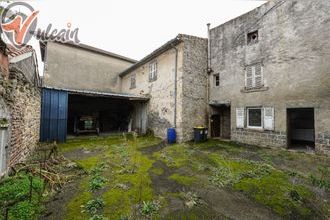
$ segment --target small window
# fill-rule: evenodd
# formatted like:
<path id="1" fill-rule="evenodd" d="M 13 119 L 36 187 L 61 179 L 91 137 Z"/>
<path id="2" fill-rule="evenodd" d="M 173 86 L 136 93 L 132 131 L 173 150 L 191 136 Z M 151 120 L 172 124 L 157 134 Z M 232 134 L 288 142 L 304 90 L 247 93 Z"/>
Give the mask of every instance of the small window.
<path id="1" fill-rule="evenodd" d="M 130 89 L 132 89 L 136 88 L 136 74 L 132 74 L 130 78 Z"/>
<path id="2" fill-rule="evenodd" d="M 250 128 L 254 128 L 261 129 L 262 127 L 262 108 L 247 108 L 247 127 Z"/>
<path id="3" fill-rule="evenodd" d="M 217 87 L 220 86 L 220 78 L 219 74 L 215 74 L 214 77 L 215 86 Z"/>
<path id="4" fill-rule="evenodd" d="M 258 31 L 253 31 L 255 32 L 251 32 L 247 34 L 247 44 L 249 45 L 258 43 L 259 38 Z"/>
<path id="5" fill-rule="evenodd" d="M 261 88 L 264 86 L 263 77 L 263 71 L 261 63 L 257 63 L 246 67 L 245 80 L 245 87 L 247 90 L 252 89 L 256 89 Z"/>
<path id="6" fill-rule="evenodd" d="M 150 63 L 149 66 L 149 81 L 155 81 L 157 78 L 157 61 L 154 61 Z"/>

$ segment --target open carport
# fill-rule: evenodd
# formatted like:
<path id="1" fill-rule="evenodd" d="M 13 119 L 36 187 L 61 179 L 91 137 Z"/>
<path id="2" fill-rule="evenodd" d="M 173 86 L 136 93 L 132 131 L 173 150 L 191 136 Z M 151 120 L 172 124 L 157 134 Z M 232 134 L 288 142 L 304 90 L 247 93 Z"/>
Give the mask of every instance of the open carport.
<path id="1" fill-rule="evenodd" d="M 65 142 L 68 134 L 73 134 L 78 135 L 84 133 L 104 133 L 125 132 L 134 130 L 141 134 L 146 133 L 147 123 L 147 98 L 133 95 L 118 93 L 105 93 L 91 91 L 69 90 L 62 90 L 51 88 L 43 88 L 42 101 L 41 134 L 41 142 L 47 142 L 54 141 Z"/>

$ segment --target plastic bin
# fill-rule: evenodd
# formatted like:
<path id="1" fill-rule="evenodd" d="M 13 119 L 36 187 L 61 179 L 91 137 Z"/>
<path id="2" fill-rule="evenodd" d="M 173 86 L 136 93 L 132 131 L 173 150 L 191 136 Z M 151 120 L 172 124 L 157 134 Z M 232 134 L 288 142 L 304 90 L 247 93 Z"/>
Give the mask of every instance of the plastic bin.
<path id="1" fill-rule="evenodd" d="M 194 130 L 194 139 L 195 143 L 203 142 L 207 141 L 208 129 L 204 127 L 195 127 Z"/>
<path id="2" fill-rule="evenodd" d="M 176 143 L 176 132 L 175 128 L 168 128 L 167 133 L 167 140 L 169 144 L 173 144 Z"/>

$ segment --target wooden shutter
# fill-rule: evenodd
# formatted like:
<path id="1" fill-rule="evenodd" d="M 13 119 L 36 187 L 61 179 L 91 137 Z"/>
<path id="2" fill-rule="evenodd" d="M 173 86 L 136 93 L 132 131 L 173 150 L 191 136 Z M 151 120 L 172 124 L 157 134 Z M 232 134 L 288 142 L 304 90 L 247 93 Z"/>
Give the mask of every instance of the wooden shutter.
<path id="1" fill-rule="evenodd" d="M 274 130 L 274 108 L 272 107 L 264 107 L 264 129 L 267 130 Z"/>
<path id="2" fill-rule="evenodd" d="M 252 66 L 248 66 L 246 69 L 245 85 L 246 89 L 250 89 L 253 88 L 253 79 Z"/>
<path id="3" fill-rule="evenodd" d="M 263 85 L 262 67 L 260 63 L 259 63 L 255 65 L 254 68 L 254 87 L 257 88 L 261 88 Z"/>
<path id="4" fill-rule="evenodd" d="M 243 108 L 236 108 L 236 127 L 239 128 L 244 128 L 244 123 L 245 109 Z"/>

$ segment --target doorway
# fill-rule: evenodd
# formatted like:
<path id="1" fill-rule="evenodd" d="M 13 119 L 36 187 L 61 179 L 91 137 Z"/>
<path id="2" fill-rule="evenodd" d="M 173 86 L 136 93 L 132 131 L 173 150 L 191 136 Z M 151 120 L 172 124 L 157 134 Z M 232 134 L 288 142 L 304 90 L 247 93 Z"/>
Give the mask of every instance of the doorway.
<path id="1" fill-rule="evenodd" d="M 288 148 L 314 149 L 315 145 L 315 138 L 314 115 L 314 108 L 295 108 L 293 109 L 287 109 L 287 118 Z"/>
<path id="2" fill-rule="evenodd" d="M 221 106 L 213 107 L 213 111 L 214 113 L 211 117 L 211 137 L 213 138 L 217 138 L 217 137 L 225 139 L 230 139 L 231 135 L 231 119 L 230 106 L 222 105 Z"/>

